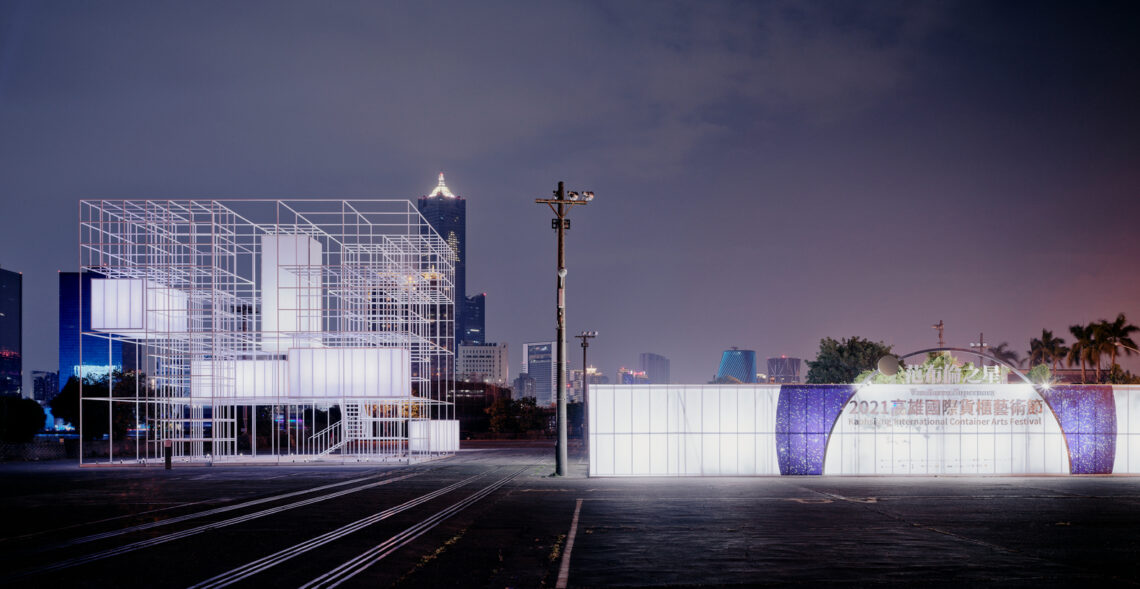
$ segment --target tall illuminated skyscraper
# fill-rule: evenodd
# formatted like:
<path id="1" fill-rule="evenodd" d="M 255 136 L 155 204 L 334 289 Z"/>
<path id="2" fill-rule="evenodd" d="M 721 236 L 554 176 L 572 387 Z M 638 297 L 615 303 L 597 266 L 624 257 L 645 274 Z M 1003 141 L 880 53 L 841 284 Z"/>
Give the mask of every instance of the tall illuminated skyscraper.
<path id="1" fill-rule="evenodd" d="M 22 392 L 22 273 L 0 269 L 0 395 L 18 395 Z"/>
<path id="2" fill-rule="evenodd" d="M 417 209 L 430 225 L 451 248 L 455 254 L 454 269 L 454 286 L 455 332 L 451 350 L 455 351 L 458 343 L 464 340 L 466 283 L 465 276 L 466 248 L 466 202 L 464 198 L 453 194 L 445 184 L 444 175 L 441 171 L 438 180 L 438 184 L 431 193 L 418 199 Z"/>

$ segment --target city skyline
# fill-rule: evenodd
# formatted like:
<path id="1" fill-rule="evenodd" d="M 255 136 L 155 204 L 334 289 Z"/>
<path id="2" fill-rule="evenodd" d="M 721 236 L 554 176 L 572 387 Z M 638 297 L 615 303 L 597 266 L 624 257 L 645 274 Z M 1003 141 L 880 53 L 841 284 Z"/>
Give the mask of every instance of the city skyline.
<path id="1" fill-rule="evenodd" d="M 8 3 L 0 7 L 0 182 L 6 210 L 0 221 L 0 267 L 24 273 L 24 387 L 33 370 L 54 369 L 56 358 L 58 272 L 78 269 L 75 223 L 80 198 L 371 197 L 416 200 L 440 171 L 467 201 L 467 270 L 471 284 L 492 295 L 486 311 L 487 340 L 512 345 L 553 339 L 554 240 L 546 213 L 532 203 L 564 180 L 569 189 L 595 191 L 597 200 L 574 214 L 567 240 L 567 329 L 599 331 L 589 361 L 611 376 L 649 350 L 670 359 L 673 382 L 710 381 L 722 350 L 733 347 L 813 360 L 821 338 L 862 336 L 908 352 L 936 344 L 931 324 L 944 319 L 947 344 L 966 348 L 980 334 L 1023 353 L 1043 327 L 1066 338 L 1069 325 L 1126 315 L 1140 320 L 1136 238 L 1140 80 L 1136 10 L 1061 4 L 705 4 L 529 6 L 508 5 L 344 6 L 334 13 L 300 5 L 220 8 L 208 14 L 177 6 Z M 569 47 L 549 41 L 550 22 L 581 33 Z M 572 340 L 567 355 L 571 368 L 580 363 Z M 1136 373 L 1136 356 L 1119 361 Z M 270 13 L 274 27 L 257 26 Z"/>
<path id="2" fill-rule="evenodd" d="M 188 2 L 0 0 L 0 460 L 5 476 L 0 583 L 5 586 L 379 587 L 832 586 L 1109 586 L 1140 582 L 1133 531 L 1140 521 L 1140 308 L 1140 3 L 1042 0 L 630 0 L 434 2 L 261 0 Z"/>

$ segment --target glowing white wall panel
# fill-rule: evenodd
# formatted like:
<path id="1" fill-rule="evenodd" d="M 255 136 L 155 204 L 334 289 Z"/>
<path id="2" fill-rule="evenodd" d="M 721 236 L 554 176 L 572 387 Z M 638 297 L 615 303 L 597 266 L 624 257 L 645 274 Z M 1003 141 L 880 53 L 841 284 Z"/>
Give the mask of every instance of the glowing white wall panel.
<path id="1" fill-rule="evenodd" d="M 410 353 L 407 349 L 385 348 L 294 348 L 287 351 L 289 396 L 309 399 L 318 398 L 343 398 L 362 399 L 382 397 L 406 397 L 411 395 L 411 380 Z"/>
<path id="2" fill-rule="evenodd" d="M 590 385 L 589 396 L 590 475 L 596 476 L 778 475 L 775 431 L 776 409 L 780 387 L 764 385 L 749 386 L 651 385 Z"/>
<path id="3" fill-rule="evenodd" d="M 91 325 L 93 330 L 112 332 L 140 331 L 145 328 L 145 292 L 143 280 L 123 280 L 91 279 Z"/>
<path id="4" fill-rule="evenodd" d="M 410 357 L 407 350 L 382 348 L 303 348 L 290 350 L 286 360 L 195 361 L 191 363 L 190 387 L 192 399 L 224 398 L 247 399 L 272 399 L 278 401 L 357 399 L 410 396 Z"/>
<path id="5" fill-rule="evenodd" d="M 1065 440 L 1057 420 L 1044 401 L 1030 385 L 945 385 L 941 386 L 873 385 L 858 391 L 846 405 L 834 427 L 828 442 L 824 474 L 928 475 L 951 474 L 1068 474 L 1069 464 Z"/>
<path id="6" fill-rule="evenodd" d="M 1115 459 L 1113 473 L 1120 474 L 1140 474 L 1140 387 L 1135 386 L 1113 385 L 1113 391 L 1116 408 L 1116 426 L 1117 430 Z"/>
<path id="7" fill-rule="evenodd" d="M 192 361 L 191 366 L 190 388 L 192 400 L 212 398 L 272 399 L 289 397 L 285 386 L 287 379 L 286 361 L 276 360 L 238 360 L 236 361 Z"/>
<path id="8" fill-rule="evenodd" d="M 91 284 L 91 329 L 138 339 L 153 339 L 179 336 L 187 331 L 188 297 L 184 292 L 139 279 L 92 279 Z"/>
<path id="9" fill-rule="evenodd" d="M 293 346 L 294 339 L 290 334 L 316 333 L 322 330 L 322 246 L 318 241 L 306 235 L 266 235 L 261 237 L 261 267 L 260 272 L 262 301 L 261 312 L 263 336 L 261 345 L 265 351 L 282 352 Z M 304 338 L 307 347 L 313 345 L 309 338 Z"/>
<path id="10" fill-rule="evenodd" d="M 411 452 L 456 452 L 459 448 L 459 420 L 411 420 L 409 424 L 409 448 Z"/>

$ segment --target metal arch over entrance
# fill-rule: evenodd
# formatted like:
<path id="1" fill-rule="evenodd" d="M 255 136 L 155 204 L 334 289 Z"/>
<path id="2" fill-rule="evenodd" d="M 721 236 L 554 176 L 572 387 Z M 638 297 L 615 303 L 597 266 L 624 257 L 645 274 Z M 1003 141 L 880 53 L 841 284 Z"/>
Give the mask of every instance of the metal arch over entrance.
<path id="1" fill-rule="evenodd" d="M 990 360 L 1007 368 L 1021 379 L 1025 383 L 1035 387 L 1037 386 L 1017 367 L 1005 361 L 990 355 L 984 354 L 975 350 L 952 347 L 939 347 L 920 350 L 897 356 L 900 360 L 924 354 L 943 352 L 961 352 L 970 354 L 985 359 Z M 872 372 L 863 382 L 858 384 L 869 384 L 876 374 L 883 374 L 876 368 Z"/>

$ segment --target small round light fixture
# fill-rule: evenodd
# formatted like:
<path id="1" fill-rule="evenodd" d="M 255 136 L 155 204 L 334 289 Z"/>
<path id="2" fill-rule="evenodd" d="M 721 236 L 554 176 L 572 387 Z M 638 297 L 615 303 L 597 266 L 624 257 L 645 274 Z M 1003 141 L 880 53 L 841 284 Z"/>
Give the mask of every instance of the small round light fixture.
<path id="1" fill-rule="evenodd" d="M 893 376 L 897 374 L 899 370 L 899 359 L 892 355 L 887 355 L 880 358 L 877 364 L 878 371 L 884 375 L 889 376 Z"/>

